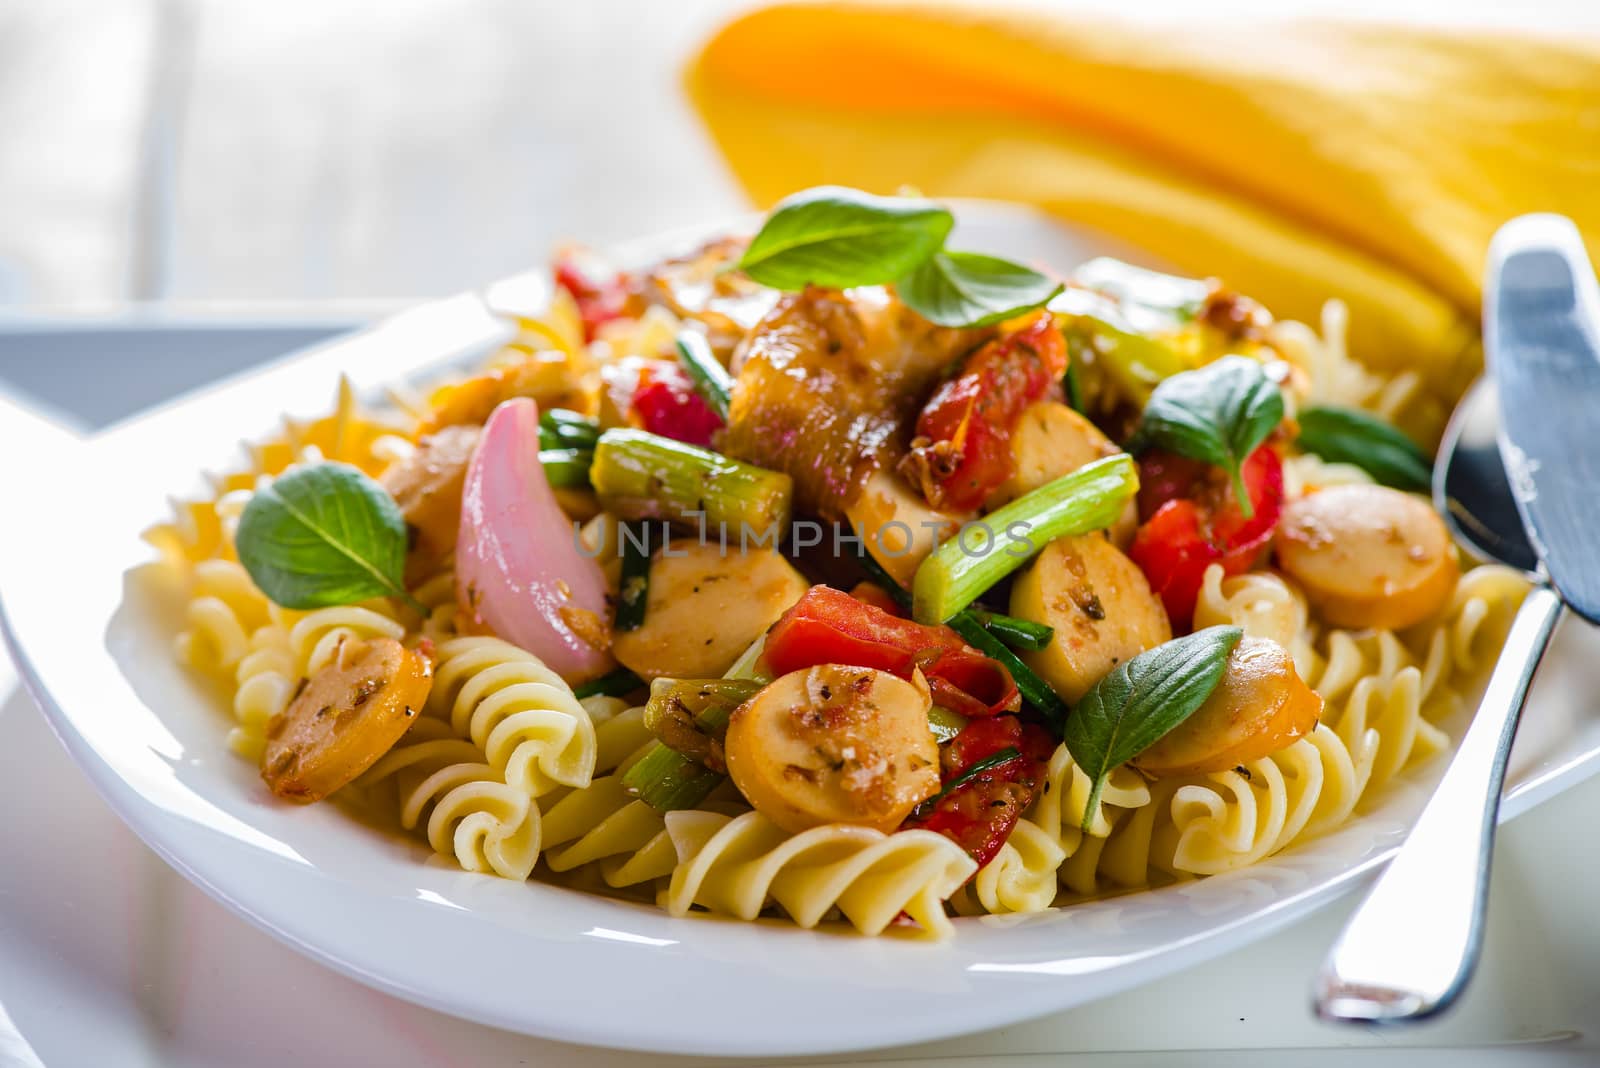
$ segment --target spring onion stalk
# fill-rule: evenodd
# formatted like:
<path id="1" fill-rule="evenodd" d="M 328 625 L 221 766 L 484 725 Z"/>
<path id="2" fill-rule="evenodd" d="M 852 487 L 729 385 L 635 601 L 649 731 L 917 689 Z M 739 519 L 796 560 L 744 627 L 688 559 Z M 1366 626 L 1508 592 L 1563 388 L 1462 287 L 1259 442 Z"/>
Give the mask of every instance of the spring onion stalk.
<path id="1" fill-rule="evenodd" d="M 953 739 L 968 723 L 967 718 L 938 705 L 932 705 L 928 716 L 930 729 L 940 745 Z"/>
<path id="2" fill-rule="evenodd" d="M 1024 701 L 1036 708 L 1059 734 L 1068 714 L 1067 705 L 1051 687 L 998 639 L 991 634 L 968 613 L 960 613 L 948 624 L 971 645 L 988 656 L 1001 662 L 1011 674 Z"/>
<path id="3" fill-rule="evenodd" d="M 698 807 L 724 780 L 726 776 L 708 770 L 701 764 L 658 742 L 626 772 L 623 778 L 623 789 L 662 813 Z"/>
<path id="4" fill-rule="evenodd" d="M 658 742 L 629 774 L 637 777 L 630 783 L 625 777 L 625 785 L 661 811 L 672 810 L 667 806 L 694 807 L 724 781 L 726 776 L 709 771 L 699 763 Z M 766 640 L 764 635 L 754 642 L 725 673 L 726 680 L 744 680 L 762 687 L 772 680 L 760 662 Z M 725 731 L 726 720 L 719 727 L 713 714 L 707 727 Z"/>
<path id="5" fill-rule="evenodd" d="M 1054 629 L 1047 625 L 994 612 L 974 605 L 964 610 L 974 616 L 988 632 L 1012 648 L 1033 651 L 1041 650 L 1048 646 L 1054 635 Z"/>
<path id="6" fill-rule="evenodd" d="M 621 561 L 618 601 L 614 626 L 617 631 L 635 631 L 644 621 L 648 599 L 649 570 L 652 556 L 648 528 L 643 524 L 619 524 L 616 532 L 619 542 Z"/>
<path id="7" fill-rule="evenodd" d="M 619 668 L 606 674 L 573 687 L 574 696 L 580 699 L 596 696 L 619 697 L 640 689 L 646 685 L 643 679 L 627 668 Z"/>
<path id="8" fill-rule="evenodd" d="M 1025 701 L 1039 710 L 1058 731 L 1064 722 L 1068 711 L 1065 703 L 1052 688 L 985 627 L 974 609 L 968 608 L 956 614 L 948 624 L 971 645 L 988 656 L 999 661 L 1007 668 Z M 873 581 L 881 586 L 902 606 L 910 608 L 911 598 L 864 549 L 861 553 L 862 567 Z M 994 617 L 1012 621 L 1014 617 Z"/>
<path id="9" fill-rule="evenodd" d="M 540 414 L 539 427 L 541 449 L 572 448 L 586 450 L 593 450 L 598 440 L 600 432 L 597 422 L 570 410 L 557 408 L 546 410 Z"/>
<path id="10" fill-rule="evenodd" d="M 729 416 L 731 392 L 734 383 L 728 372 L 716 358 L 703 334 L 686 330 L 677 334 L 676 345 L 680 359 L 696 390 L 714 412 L 726 422 Z"/>
<path id="11" fill-rule="evenodd" d="M 552 488 L 586 488 L 590 483 L 590 473 L 595 454 L 587 450 L 572 448 L 543 448 L 539 454 L 546 478 Z"/>
<path id="12" fill-rule="evenodd" d="M 721 740 L 733 711 L 763 686 L 752 679 L 683 680 L 659 679 L 652 684 L 650 700 L 646 707 L 646 723 L 653 733 L 700 752 L 709 751 L 711 739 Z M 699 759 L 659 742 L 626 772 L 623 779 L 624 789 L 662 812 L 698 806 L 727 776 L 709 769 Z M 703 743 L 691 744 L 689 734 L 697 735 Z"/>
<path id="13" fill-rule="evenodd" d="M 637 430 L 616 428 L 600 435 L 590 476 L 603 508 L 624 519 L 659 518 L 701 529 L 719 529 L 736 536 L 780 540 L 788 525 L 792 492 L 791 476 L 733 460 L 716 452 Z"/>
<path id="14" fill-rule="evenodd" d="M 989 533 L 975 544 L 960 535 L 942 545 L 921 563 L 913 580 L 913 619 L 926 625 L 946 622 L 1056 538 L 1084 534 L 1107 527 L 1119 517 L 1124 504 L 1138 489 L 1138 471 L 1131 457 L 1124 453 L 1100 459 L 1031 492 L 989 514 L 983 521 Z"/>
<path id="15" fill-rule="evenodd" d="M 772 677 L 760 659 L 764 651 L 765 636 L 764 634 L 753 642 L 749 648 L 741 655 L 725 673 L 724 678 L 731 679 L 742 679 L 754 681 L 764 685 L 772 681 Z"/>
<path id="16" fill-rule="evenodd" d="M 1087 415 L 1082 389 L 1081 374 L 1079 368 L 1079 362 L 1074 353 L 1069 356 L 1070 361 L 1063 378 L 1063 391 L 1068 404 L 1074 411 Z"/>
<path id="17" fill-rule="evenodd" d="M 686 679 L 659 678 L 653 681 L 644 715 L 644 725 L 663 742 L 681 753 L 693 756 L 701 751 L 699 741 L 689 742 L 692 753 L 674 744 L 674 739 L 682 735 L 679 727 L 701 733 L 706 740 L 721 740 L 733 710 L 760 690 L 763 684 L 750 680 L 736 679 Z"/>

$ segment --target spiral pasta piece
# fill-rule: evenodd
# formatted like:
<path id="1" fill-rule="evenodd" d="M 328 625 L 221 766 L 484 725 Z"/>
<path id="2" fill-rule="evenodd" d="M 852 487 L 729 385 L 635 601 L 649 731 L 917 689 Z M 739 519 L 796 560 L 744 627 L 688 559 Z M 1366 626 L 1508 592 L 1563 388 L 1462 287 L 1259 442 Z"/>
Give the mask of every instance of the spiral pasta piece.
<path id="1" fill-rule="evenodd" d="M 1361 791 L 1356 771 L 1342 742 L 1327 726 L 1320 725 L 1312 734 L 1269 756 L 1229 771 L 1208 775 L 1201 781 L 1176 786 L 1165 819 L 1156 829 L 1151 849 L 1156 865 L 1173 874 L 1210 875 L 1246 866 L 1274 853 L 1301 837 L 1314 822 L 1319 828 L 1335 825 L 1347 817 Z"/>
<path id="2" fill-rule="evenodd" d="M 341 646 L 348 640 L 365 640 L 379 637 L 401 640 L 407 631 L 400 622 L 372 608 L 355 605 L 342 605 L 313 610 L 295 622 L 289 632 L 290 649 L 298 675 L 308 677 L 315 674 L 335 659 Z"/>
<path id="3" fill-rule="evenodd" d="M 230 730 L 227 741 L 231 750 L 254 763 L 258 763 L 266 743 L 266 728 L 271 719 L 285 710 L 294 696 L 300 677 L 296 671 L 287 628 L 272 622 L 256 630 L 249 639 L 249 651 L 239 660 L 234 677 L 237 685 L 232 702 L 236 725 Z"/>
<path id="4" fill-rule="evenodd" d="M 1220 565 L 1213 564 L 1206 569 L 1194 611 L 1195 629 L 1218 625 L 1240 626 L 1248 635 L 1272 640 L 1292 651 L 1308 625 L 1309 611 L 1303 595 L 1282 577 L 1270 572 L 1252 572 L 1228 578 Z"/>
<path id="5" fill-rule="evenodd" d="M 453 858 L 464 869 L 522 881 L 530 875 L 538 859 L 542 836 L 541 814 L 536 803 L 525 791 L 509 785 L 474 744 L 453 734 L 446 722 L 421 716 L 403 740 L 360 778 L 356 788 L 368 793 L 389 782 L 394 788 L 401 826 L 408 831 L 423 826 L 428 842 L 438 854 Z"/>
<path id="6" fill-rule="evenodd" d="M 449 640 L 438 647 L 434 683 L 427 710 L 446 719 L 455 731 L 481 748 L 492 766 L 505 775 L 507 782 L 537 798 L 561 786 L 584 787 L 591 783 L 597 757 L 595 729 L 589 715 L 563 680 L 532 654 L 498 638 L 466 637 Z"/>
<path id="7" fill-rule="evenodd" d="M 943 904 L 976 870 L 975 861 L 950 839 L 933 832 L 915 830 L 886 834 L 859 826 L 827 825 L 790 836 L 756 811 L 731 818 L 715 812 L 681 811 L 668 813 L 664 819 L 677 851 L 678 860 L 663 900 L 672 915 L 685 916 L 695 906 L 753 921 L 769 903 L 778 905 L 799 927 L 814 927 L 834 907 L 862 934 L 879 934 L 903 911 L 930 937 L 946 938 L 953 932 Z"/>
<path id="8" fill-rule="evenodd" d="M 643 706 L 614 711 L 600 707 L 600 701 L 620 706 L 620 700 L 590 698 L 583 703 L 596 721 L 597 775 L 588 787 L 569 791 L 545 809 L 546 866 L 561 874 L 593 864 L 604 882 L 615 889 L 669 877 L 678 857 L 661 813 L 624 790 L 622 777 L 656 742 L 643 724 Z"/>
<path id="9" fill-rule="evenodd" d="M 250 650 L 250 637 L 255 630 L 269 621 L 271 607 L 266 597 L 255 586 L 244 568 L 235 561 L 207 560 L 195 565 L 191 599 L 185 609 L 185 628 L 175 640 L 175 651 L 180 662 L 200 671 L 231 672 Z"/>

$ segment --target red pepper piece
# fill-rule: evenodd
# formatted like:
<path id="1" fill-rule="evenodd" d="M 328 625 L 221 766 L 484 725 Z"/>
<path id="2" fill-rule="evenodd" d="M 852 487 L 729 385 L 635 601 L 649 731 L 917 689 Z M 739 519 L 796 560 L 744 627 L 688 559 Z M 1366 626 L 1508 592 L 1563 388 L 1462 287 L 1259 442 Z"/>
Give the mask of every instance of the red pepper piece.
<path id="1" fill-rule="evenodd" d="M 908 680 L 919 667 L 929 682 L 935 702 L 966 717 L 985 717 L 1020 709 L 1020 695 L 1006 666 L 970 647 L 949 627 L 920 625 L 827 586 L 813 586 L 768 632 L 763 657 L 776 676 L 825 662 L 884 670 Z"/>
<path id="2" fill-rule="evenodd" d="M 1233 494 L 1226 471 L 1165 452 L 1150 452 L 1141 461 L 1140 511 L 1144 519 L 1127 554 L 1140 566 L 1177 628 L 1188 629 L 1206 568 L 1212 563 L 1220 563 L 1226 575 L 1239 575 L 1255 566 L 1268 545 L 1282 510 L 1283 478 L 1281 459 L 1269 445 L 1260 446 L 1246 459 L 1241 473 L 1255 513 L 1247 519 Z"/>
<path id="3" fill-rule="evenodd" d="M 631 407 L 642 429 L 685 443 L 700 446 L 710 446 L 714 434 L 724 426 L 724 422 L 695 390 L 685 371 L 675 364 L 656 360 L 640 370 L 639 382 L 632 396 Z"/>
<path id="4" fill-rule="evenodd" d="M 922 410 L 916 426 L 916 437 L 901 468 L 935 508 L 967 510 L 976 508 L 1013 473 L 1009 439 L 1017 419 L 1030 404 L 1058 392 L 1067 363 L 1065 340 L 1047 312 L 1016 331 L 990 342 L 969 357 L 958 374 L 940 385 Z"/>
<path id="5" fill-rule="evenodd" d="M 611 279 L 597 280 L 586 273 L 569 257 L 559 255 L 554 264 L 554 284 L 568 291 L 576 303 L 583 323 L 585 341 L 593 341 L 600 326 L 606 322 L 625 317 L 631 288 L 627 275 L 619 271 Z"/>
<path id="6" fill-rule="evenodd" d="M 946 787 L 962 777 L 973 765 L 1010 747 L 1019 755 L 978 772 L 940 797 L 929 812 L 908 820 L 904 827 L 932 830 L 952 839 L 974 857 L 980 867 L 992 860 L 1043 787 L 1046 765 L 1055 744 L 1043 727 L 1023 723 L 1014 716 L 1004 715 L 971 722 L 945 747 L 941 759 Z"/>

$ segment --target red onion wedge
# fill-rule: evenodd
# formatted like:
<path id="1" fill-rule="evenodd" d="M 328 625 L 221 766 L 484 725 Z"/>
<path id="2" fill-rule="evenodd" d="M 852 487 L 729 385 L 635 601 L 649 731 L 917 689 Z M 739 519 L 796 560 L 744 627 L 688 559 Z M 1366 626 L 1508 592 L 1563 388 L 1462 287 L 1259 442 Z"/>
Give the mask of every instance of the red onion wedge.
<path id="1" fill-rule="evenodd" d="M 470 622 L 532 653 L 569 681 L 592 678 L 615 666 L 608 651 L 610 630 L 605 579 L 597 561 L 579 552 L 571 523 L 555 499 L 541 466 L 537 404 L 526 397 L 500 403 L 487 421 L 465 478 L 456 564 L 457 597 Z"/>

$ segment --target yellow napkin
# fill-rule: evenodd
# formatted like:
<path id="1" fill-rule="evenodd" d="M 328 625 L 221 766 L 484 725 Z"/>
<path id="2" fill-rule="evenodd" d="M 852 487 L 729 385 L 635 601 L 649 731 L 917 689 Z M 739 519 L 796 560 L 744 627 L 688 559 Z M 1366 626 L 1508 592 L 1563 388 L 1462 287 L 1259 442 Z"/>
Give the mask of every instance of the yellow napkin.
<path id="1" fill-rule="evenodd" d="M 1457 390 L 1476 366 L 1482 261 L 1493 230 L 1513 215 L 1542 209 L 1570 215 L 1600 252 L 1600 39 L 1339 22 L 1181 22 L 1156 27 L 1084 12 L 998 10 L 973 4 L 783 5 L 758 11 L 722 29 L 689 70 L 690 92 L 737 176 L 762 206 L 800 188 L 829 181 L 886 193 L 908 183 L 929 195 L 995 197 L 1025 202 L 1143 249 L 1188 274 L 1219 277 L 1284 316 L 1316 323 L 1322 302 L 1336 296 L 1349 304 L 1352 354 L 1379 370 L 1418 367 L 1440 392 Z"/>

